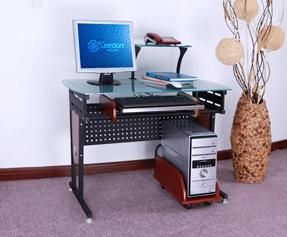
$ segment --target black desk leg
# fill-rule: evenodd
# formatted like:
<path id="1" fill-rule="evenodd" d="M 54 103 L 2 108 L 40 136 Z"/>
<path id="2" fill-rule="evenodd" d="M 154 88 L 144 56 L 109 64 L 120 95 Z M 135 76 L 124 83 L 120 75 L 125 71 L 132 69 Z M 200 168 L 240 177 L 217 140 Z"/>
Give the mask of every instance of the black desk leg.
<path id="1" fill-rule="evenodd" d="M 80 119 L 78 114 L 74 111 L 70 111 L 70 126 L 71 132 L 70 130 L 71 136 L 71 179 L 70 186 L 72 190 L 83 210 L 88 217 L 87 222 L 90 223 L 93 217 L 93 215 L 84 198 L 84 152 L 83 148 L 84 140 L 83 142 L 84 136 L 84 122 Z"/>

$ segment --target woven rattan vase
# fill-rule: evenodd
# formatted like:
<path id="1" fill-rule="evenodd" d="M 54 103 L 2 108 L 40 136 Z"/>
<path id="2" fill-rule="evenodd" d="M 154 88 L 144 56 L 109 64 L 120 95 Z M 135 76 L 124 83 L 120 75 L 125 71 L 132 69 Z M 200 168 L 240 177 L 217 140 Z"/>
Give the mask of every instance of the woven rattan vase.
<path id="1" fill-rule="evenodd" d="M 258 183 L 262 182 L 266 174 L 269 156 L 271 149 L 271 142 L 270 121 L 268 112 L 265 101 L 260 104 L 254 104 L 244 95 L 242 95 L 238 102 L 236 111 L 234 117 L 231 138 L 233 164 L 235 179 L 241 182 L 248 183 Z"/>

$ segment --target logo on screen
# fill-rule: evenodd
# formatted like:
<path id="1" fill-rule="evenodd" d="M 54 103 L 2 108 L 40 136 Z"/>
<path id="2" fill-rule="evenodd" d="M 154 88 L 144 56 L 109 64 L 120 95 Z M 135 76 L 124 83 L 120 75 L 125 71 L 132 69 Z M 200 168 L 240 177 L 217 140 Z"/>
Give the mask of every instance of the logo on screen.
<path id="1" fill-rule="evenodd" d="M 100 44 L 102 43 L 95 40 L 90 40 L 88 43 L 88 50 L 89 48 L 90 52 L 95 53 L 100 49 Z"/>
<path id="2" fill-rule="evenodd" d="M 90 40 L 88 43 L 88 48 L 91 53 L 97 53 L 100 49 L 105 50 L 108 52 L 117 52 L 121 49 L 124 49 L 124 44 L 122 43 L 105 43 L 104 41 Z"/>

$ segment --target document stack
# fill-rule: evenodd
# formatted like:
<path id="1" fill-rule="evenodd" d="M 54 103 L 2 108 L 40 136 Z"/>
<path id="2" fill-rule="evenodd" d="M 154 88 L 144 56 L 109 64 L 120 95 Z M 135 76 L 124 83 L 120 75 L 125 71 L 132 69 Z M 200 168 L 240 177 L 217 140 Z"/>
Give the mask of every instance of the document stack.
<path id="1" fill-rule="evenodd" d="M 185 88 L 192 87 L 194 83 L 191 83 L 197 79 L 197 77 L 185 74 L 180 73 L 168 72 L 147 72 L 143 79 L 145 83 L 152 86 L 167 87 L 172 86 L 170 87 L 179 88 Z"/>

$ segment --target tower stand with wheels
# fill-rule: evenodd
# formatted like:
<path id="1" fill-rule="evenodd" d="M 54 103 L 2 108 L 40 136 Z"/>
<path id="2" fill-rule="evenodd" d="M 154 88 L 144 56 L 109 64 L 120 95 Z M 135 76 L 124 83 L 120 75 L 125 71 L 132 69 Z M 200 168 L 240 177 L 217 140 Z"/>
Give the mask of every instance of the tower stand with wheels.
<path id="1" fill-rule="evenodd" d="M 154 176 L 156 180 L 160 183 L 161 187 L 165 189 L 180 203 L 185 207 L 189 209 L 193 204 L 200 204 L 200 203 L 209 205 L 215 202 L 221 202 L 226 203 L 228 196 L 227 194 L 220 190 L 218 182 L 216 184 L 216 191 L 214 195 L 211 195 L 191 198 L 187 197 L 186 185 L 183 177 L 181 173 L 178 169 L 165 159 L 156 154 L 155 161 L 155 171 Z"/>

